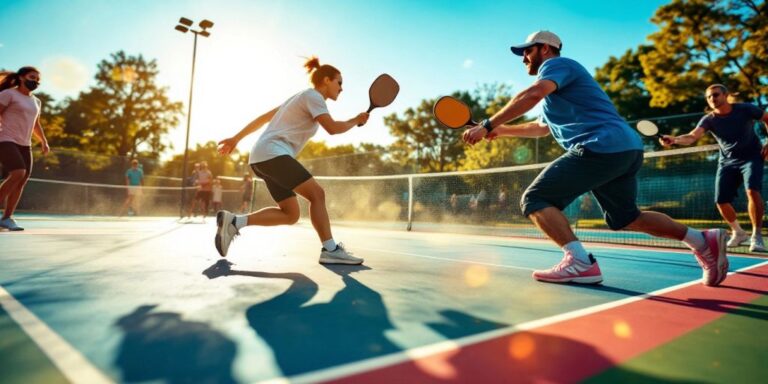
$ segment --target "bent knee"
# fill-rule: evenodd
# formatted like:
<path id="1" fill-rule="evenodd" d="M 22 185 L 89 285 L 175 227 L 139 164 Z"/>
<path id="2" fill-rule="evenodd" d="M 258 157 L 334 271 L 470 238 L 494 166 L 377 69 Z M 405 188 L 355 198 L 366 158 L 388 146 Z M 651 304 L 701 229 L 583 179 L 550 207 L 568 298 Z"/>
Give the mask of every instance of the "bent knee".
<path id="1" fill-rule="evenodd" d="M 28 173 L 25 169 L 16 169 L 8 172 L 8 178 L 17 179 L 23 179 L 28 178 L 29 174 Z"/>
<path id="2" fill-rule="evenodd" d="M 319 186 L 317 187 L 312 189 L 308 195 L 307 198 L 311 203 L 315 203 L 324 202 L 325 200 L 325 192 L 323 188 Z"/>
<path id="3" fill-rule="evenodd" d="M 287 222 L 291 225 L 297 223 L 300 217 L 300 212 L 297 208 L 297 210 L 293 210 L 286 212 Z"/>

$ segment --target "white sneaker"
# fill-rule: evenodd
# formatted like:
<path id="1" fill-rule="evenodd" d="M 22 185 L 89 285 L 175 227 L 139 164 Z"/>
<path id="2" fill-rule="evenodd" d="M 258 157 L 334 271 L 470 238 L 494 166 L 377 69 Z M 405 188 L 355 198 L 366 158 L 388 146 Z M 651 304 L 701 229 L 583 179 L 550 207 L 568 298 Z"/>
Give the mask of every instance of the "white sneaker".
<path id="1" fill-rule="evenodd" d="M 727 247 L 731 248 L 732 247 L 736 247 L 738 246 L 745 241 L 749 239 L 749 235 L 745 232 L 732 232 L 732 234 L 727 243 Z"/>
<path id="2" fill-rule="evenodd" d="M 749 250 L 751 252 L 767 252 L 766 248 L 763 241 L 762 237 L 757 238 L 753 237 L 751 240 Z"/>
<path id="3" fill-rule="evenodd" d="M 229 211 L 223 210 L 218 212 L 216 217 L 217 227 L 217 232 L 215 238 L 215 245 L 217 250 L 222 257 L 226 257 L 230 245 L 234 237 L 238 236 L 239 232 L 235 225 L 235 215 Z"/>
<path id="4" fill-rule="evenodd" d="M 344 247 L 342 243 L 338 243 L 336 249 L 332 251 L 325 250 L 324 247 L 321 252 L 319 263 L 324 264 L 343 264 L 358 265 L 363 263 L 364 259 L 360 258 L 354 257 L 352 252 L 347 251 Z"/>
<path id="5" fill-rule="evenodd" d="M 25 229 L 22 227 L 18 226 L 14 219 L 10 218 L 5 218 L 7 219 L 0 220 L 0 227 L 6 228 L 10 231 L 22 231 Z"/>

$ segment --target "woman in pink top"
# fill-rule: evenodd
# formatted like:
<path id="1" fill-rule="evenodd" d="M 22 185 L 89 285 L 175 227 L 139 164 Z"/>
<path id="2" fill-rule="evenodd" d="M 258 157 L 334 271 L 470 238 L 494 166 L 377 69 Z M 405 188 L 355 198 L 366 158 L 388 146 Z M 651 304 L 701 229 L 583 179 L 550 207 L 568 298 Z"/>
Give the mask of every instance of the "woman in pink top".
<path id="1" fill-rule="evenodd" d="M 0 73 L 0 163 L 3 169 L 3 181 L 0 185 L 0 203 L 5 203 L 5 209 L 0 220 L 0 227 L 13 231 L 19 231 L 24 229 L 17 225 L 12 215 L 20 199 L 23 190 L 30 176 L 32 167 L 31 140 L 33 135 L 41 142 L 42 154 L 48 154 L 49 147 L 39 120 L 41 108 L 41 101 L 31 93 L 40 85 L 40 73 L 36 68 L 27 66 L 20 69 L 14 73 Z"/>

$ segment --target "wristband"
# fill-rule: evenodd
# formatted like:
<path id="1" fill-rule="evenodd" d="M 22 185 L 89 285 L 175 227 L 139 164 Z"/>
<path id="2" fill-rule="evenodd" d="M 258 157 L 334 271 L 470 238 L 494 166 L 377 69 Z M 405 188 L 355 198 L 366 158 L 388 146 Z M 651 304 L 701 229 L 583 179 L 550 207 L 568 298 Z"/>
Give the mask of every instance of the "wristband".
<path id="1" fill-rule="evenodd" d="M 489 134 L 492 131 L 493 127 L 492 127 L 490 119 L 486 118 L 487 119 L 482 120 L 480 125 L 482 125 L 486 130 Z"/>

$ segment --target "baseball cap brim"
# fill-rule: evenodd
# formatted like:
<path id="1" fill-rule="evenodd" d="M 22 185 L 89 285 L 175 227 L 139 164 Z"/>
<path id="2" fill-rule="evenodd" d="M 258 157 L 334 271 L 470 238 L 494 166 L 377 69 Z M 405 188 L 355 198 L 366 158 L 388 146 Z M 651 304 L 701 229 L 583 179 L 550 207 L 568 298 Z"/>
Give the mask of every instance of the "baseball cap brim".
<path id="1" fill-rule="evenodd" d="M 536 44 L 535 42 L 530 42 L 519 45 L 510 47 L 512 53 L 518 56 L 523 56 L 525 49 Z"/>

